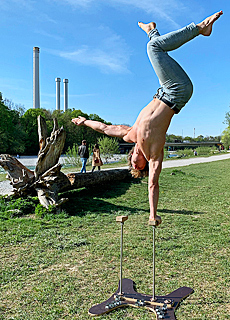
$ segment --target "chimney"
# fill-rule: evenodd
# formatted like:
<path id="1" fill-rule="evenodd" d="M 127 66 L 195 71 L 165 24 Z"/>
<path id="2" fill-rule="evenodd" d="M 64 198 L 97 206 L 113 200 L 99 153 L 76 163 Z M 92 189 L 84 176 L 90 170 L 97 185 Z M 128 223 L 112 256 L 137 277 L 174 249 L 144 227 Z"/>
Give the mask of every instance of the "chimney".
<path id="1" fill-rule="evenodd" d="M 67 111 L 68 107 L 68 79 L 63 79 L 64 87 L 64 112 Z"/>
<path id="2" fill-rule="evenodd" d="M 39 47 L 34 47 L 33 50 L 33 108 L 40 108 L 40 96 L 39 79 L 39 51 L 40 51 Z"/>
<path id="3" fill-rule="evenodd" d="M 60 110 L 60 85 L 61 79 L 59 78 L 57 78 L 55 79 L 56 83 L 56 110 Z"/>

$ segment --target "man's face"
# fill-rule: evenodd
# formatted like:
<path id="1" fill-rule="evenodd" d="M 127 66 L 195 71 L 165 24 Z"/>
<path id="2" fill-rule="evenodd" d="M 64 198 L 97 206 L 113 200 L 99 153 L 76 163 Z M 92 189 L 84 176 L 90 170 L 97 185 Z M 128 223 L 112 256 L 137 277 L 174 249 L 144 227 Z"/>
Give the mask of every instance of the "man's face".
<path id="1" fill-rule="evenodd" d="M 144 156 L 140 149 L 139 149 L 136 144 L 132 155 L 131 162 L 133 168 L 139 170 L 143 170 L 145 168 L 147 161 Z"/>

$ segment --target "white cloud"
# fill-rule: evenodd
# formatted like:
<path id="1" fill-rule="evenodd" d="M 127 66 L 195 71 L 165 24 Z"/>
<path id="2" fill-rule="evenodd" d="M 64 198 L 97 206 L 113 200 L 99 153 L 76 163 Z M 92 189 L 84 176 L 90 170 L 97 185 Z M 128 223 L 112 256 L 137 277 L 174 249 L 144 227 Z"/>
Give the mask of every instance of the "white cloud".
<path id="1" fill-rule="evenodd" d="M 108 28 L 104 27 L 99 27 L 105 34 L 105 38 L 96 46 L 82 45 L 74 50 L 68 51 L 64 51 L 46 50 L 48 52 L 77 63 L 83 65 L 89 66 L 93 66 L 98 68 L 104 73 L 119 73 L 121 74 L 126 73 L 130 73 L 128 66 L 129 61 L 131 53 L 127 45 L 123 39 L 119 36 L 115 34 Z M 106 32 L 110 32 L 110 37 L 106 37 Z"/>
<path id="2" fill-rule="evenodd" d="M 129 71 L 126 67 L 125 62 L 121 55 L 117 54 L 113 55 L 100 49 L 93 49 L 87 46 L 84 46 L 79 49 L 75 51 L 71 52 L 60 52 L 60 56 L 67 59 L 77 62 L 84 65 L 95 66 L 96 66 L 102 71 L 106 73 L 110 71 L 117 73 L 123 73 Z"/>

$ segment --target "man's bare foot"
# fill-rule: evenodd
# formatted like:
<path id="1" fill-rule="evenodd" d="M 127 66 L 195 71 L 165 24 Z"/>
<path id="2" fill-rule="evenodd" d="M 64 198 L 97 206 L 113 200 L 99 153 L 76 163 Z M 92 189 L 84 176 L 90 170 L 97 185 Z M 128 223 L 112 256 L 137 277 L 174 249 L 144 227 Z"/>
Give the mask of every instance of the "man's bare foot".
<path id="1" fill-rule="evenodd" d="M 140 22 L 138 22 L 138 26 L 148 34 L 150 31 L 156 28 L 156 23 L 152 22 L 151 22 L 147 24 Z"/>
<path id="2" fill-rule="evenodd" d="M 197 24 L 198 30 L 199 28 L 199 33 L 205 36 L 209 36 L 211 34 L 212 30 L 213 23 L 224 13 L 221 11 L 220 11 L 216 13 L 207 18 L 203 21 L 201 23 Z"/>

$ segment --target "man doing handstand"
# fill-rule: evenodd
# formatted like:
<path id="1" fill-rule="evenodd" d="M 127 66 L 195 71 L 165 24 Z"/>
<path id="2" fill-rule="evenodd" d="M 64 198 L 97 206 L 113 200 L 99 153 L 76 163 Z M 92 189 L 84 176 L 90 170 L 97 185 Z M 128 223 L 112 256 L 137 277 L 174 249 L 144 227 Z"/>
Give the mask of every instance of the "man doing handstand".
<path id="1" fill-rule="evenodd" d="M 156 215 L 159 196 L 159 176 L 162 168 L 163 154 L 163 150 L 165 142 L 165 136 L 173 115 L 179 113 L 192 96 L 193 86 L 191 81 L 188 76 L 178 63 L 169 56 L 167 52 L 178 48 L 187 42 L 199 35 L 207 36 L 211 35 L 213 23 L 224 13 L 219 11 L 198 24 L 192 23 L 183 28 L 165 35 L 161 36 L 156 28 L 156 24 L 153 22 L 146 24 L 139 22 L 139 27 L 145 31 L 150 39 L 147 45 L 147 53 L 161 85 L 153 99 L 147 106 L 142 109 L 134 125 L 130 127 L 123 125 L 107 125 L 97 121 L 87 120 L 83 117 L 79 117 L 71 120 L 77 125 L 85 125 L 99 132 L 104 133 L 110 136 L 123 138 L 124 141 L 131 143 L 135 142 L 135 146 L 129 157 L 129 160 L 132 167 L 131 173 L 135 176 L 145 176 L 147 171 L 149 176 L 148 186 L 150 210 L 150 221 L 153 220 L 156 225 L 161 223 L 161 218 Z"/>

